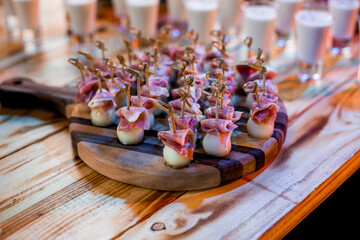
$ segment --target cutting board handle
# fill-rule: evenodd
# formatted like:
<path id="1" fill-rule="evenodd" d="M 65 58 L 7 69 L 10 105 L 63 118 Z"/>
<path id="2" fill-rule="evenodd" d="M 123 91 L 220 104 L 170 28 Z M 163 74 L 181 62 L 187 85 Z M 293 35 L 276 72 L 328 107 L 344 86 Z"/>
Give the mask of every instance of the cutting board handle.
<path id="1" fill-rule="evenodd" d="M 44 107 L 53 110 L 57 111 L 65 116 L 66 106 L 75 102 L 76 89 L 67 87 L 62 88 L 58 87 L 52 87 L 40 84 L 37 83 L 27 78 L 23 77 L 15 77 L 6 81 L 0 85 L 0 102 L 3 107 L 12 108 L 39 108 Z"/>

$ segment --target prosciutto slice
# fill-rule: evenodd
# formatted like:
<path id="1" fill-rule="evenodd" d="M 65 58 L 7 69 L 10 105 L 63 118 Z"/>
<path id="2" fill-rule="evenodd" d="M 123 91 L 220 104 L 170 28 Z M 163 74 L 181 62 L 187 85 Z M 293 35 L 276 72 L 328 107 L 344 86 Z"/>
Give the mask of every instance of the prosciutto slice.
<path id="1" fill-rule="evenodd" d="M 265 82 L 265 86 L 266 92 L 273 95 L 277 95 L 278 93 L 278 89 L 270 80 L 266 80 Z M 245 90 L 245 92 L 252 92 L 252 90 L 254 87 L 254 85 L 255 81 L 258 85 L 259 89 L 263 89 L 263 80 L 259 80 L 260 79 L 253 81 L 254 82 L 248 84 Z"/>
<path id="2" fill-rule="evenodd" d="M 131 96 L 130 100 L 133 106 L 139 107 L 143 107 L 149 110 L 150 109 L 154 107 L 154 98 L 152 98 L 141 96 L 140 97 L 136 96 Z"/>
<path id="3" fill-rule="evenodd" d="M 250 75 L 256 72 L 256 70 L 252 68 L 248 65 L 238 65 L 237 64 L 236 69 L 241 76 L 244 82 L 246 82 Z M 251 57 L 247 62 L 254 63 L 256 62 L 256 58 L 255 57 Z"/>
<path id="4" fill-rule="evenodd" d="M 148 86 L 144 85 L 141 88 L 141 95 L 152 98 L 160 99 L 158 98 L 168 97 L 169 95 L 168 89 L 164 87 L 151 86 L 147 87 Z"/>
<path id="5" fill-rule="evenodd" d="M 228 94 L 224 94 L 223 105 L 224 106 L 231 106 L 232 104 L 231 100 Z M 207 96 L 207 100 L 208 100 L 211 106 L 216 106 L 216 98 L 214 98 L 211 96 Z M 220 99 L 218 103 L 220 104 Z"/>
<path id="6" fill-rule="evenodd" d="M 169 84 L 169 76 L 165 75 L 161 76 L 150 76 L 149 79 L 149 86 L 152 87 L 161 87 L 168 88 Z"/>
<path id="7" fill-rule="evenodd" d="M 231 133 L 234 129 L 238 127 L 238 126 L 234 124 L 231 120 L 222 119 L 218 119 L 210 118 L 211 119 L 207 119 L 201 120 L 201 129 L 205 132 L 210 134 L 219 135 L 223 133 Z"/>
<path id="8" fill-rule="evenodd" d="M 95 94 L 98 89 L 98 83 L 97 79 L 92 79 L 85 81 L 81 81 L 77 84 L 78 90 L 77 94 L 76 95 L 75 101 L 78 103 L 84 102 L 87 103 L 93 98 Z"/>
<path id="9" fill-rule="evenodd" d="M 95 95 L 89 103 L 88 105 L 90 108 L 94 108 L 99 107 L 107 109 L 114 108 L 116 105 L 113 95 L 105 89 L 102 89 L 102 93 L 98 90 Z"/>
<path id="10" fill-rule="evenodd" d="M 212 134 L 216 135 L 220 139 L 220 143 L 225 147 L 227 147 L 227 144 L 231 137 L 232 132 L 235 128 L 239 127 L 230 120 L 222 119 L 216 119 L 212 118 L 210 119 L 205 119 L 201 121 L 201 127 L 203 131 L 209 134 Z"/>
<path id="11" fill-rule="evenodd" d="M 111 79 L 110 79 L 106 81 L 106 85 L 111 94 L 115 97 L 121 90 L 122 89 L 120 89 L 115 85 Z M 124 85 L 124 84 L 117 80 L 115 80 L 118 85 L 122 88 L 126 87 Z"/>
<path id="12" fill-rule="evenodd" d="M 195 101 L 193 102 L 198 102 L 198 101 L 201 97 L 202 93 L 202 89 L 201 88 L 191 87 L 190 86 L 190 91 L 189 98 L 191 98 Z M 171 92 L 172 97 L 175 99 L 181 98 L 179 91 L 180 88 L 175 88 L 177 89 L 172 89 Z M 181 87 L 181 89 L 185 91 L 184 87 Z"/>
<path id="13" fill-rule="evenodd" d="M 174 118 L 175 126 L 176 130 L 183 129 L 191 129 L 195 133 L 197 122 L 196 118 L 192 115 L 185 115 L 184 118 Z M 172 128 L 171 119 L 169 118 L 168 120 L 170 128 Z"/>
<path id="14" fill-rule="evenodd" d="M 189 98 L 187 99 L 191 106 L 191 109 L 186 103 L 185 106 L 185 112 L 188 113 L 197 115 L 202 114 L 202 111 L 200 109 L 200 105 L 194 102 L 195 101 L 191 98 Z M 179 100 L 181 99 L 177 99 L 173 101 L 168 102 L 170 103 L 168 104 L 171 105 L 176 113 L 180 113 L 182 108 L 183 103 Z"/>
<path id="15" fill-rule="evenodd" d="M 259 100 L 260 102 L 260 106 L 257 105 L 257 102 L 252 103 L 250 107 L 251 107 L 252 113 L 251 117 L 254 122 L 258 124 L 264 123 L 267 124 L 271 124 L 273 125 L 279 108 L 277 104 L 278 99 L 275 95 L 267 94 L 266 93 L 261 95 Z"/>
<path id="16" fill-rule="evenodd" d="M 229 106 L 223 106 L 223 108 L 218 110 L 218 118 L 221 119 L 232 120 L 230 121 L 235 122 L 239 120 L 240 119 L 243 112 L 237 111 L 235 111 L 233 107 Z M 216 107 L 207 108 L 205 112 L 208 118 L 215 118 L 216 116 Z"/>
<path id="17" fill-rule="evenodd" d="M 131 107 L 128 111 L 127 107 L 122 107 L 116 111 L 116 115 L 120 118 L 121 118 L 120 123 L 119 121 L 118 131 L 128 131 L 135 127 L 138 128 L 142 128 L 145 130 L 149 130 L 150 128 L 150 120 L 148 111 L 143 107 Z"/>
<path id="18" fill-rule="evenodd" d="M 278 74 L 278 73 L 275 69 L 268 67 L 267 66 L 266 79 L 267 79 L 271 80 L 275 78 Z M 256 73 L 252 73 L 246 80 L 246 82 L 251 81 L 253 81 L 257 79 L 260 79 L 260 72 L 254 72 Z"/>
<path id="19" fill-rule="evenodd" d="M 177 130 L 175 134 L 171 131 L 162 131 L 158 132 L 158 137 L 162 142 L 164 145 L 170 147 L 175 150 L 178 154 L 182 155 L 190 159 L 193 159 L 194 147 L 194 132 L 190 129 L 180 129 L 182 130 Z"/>

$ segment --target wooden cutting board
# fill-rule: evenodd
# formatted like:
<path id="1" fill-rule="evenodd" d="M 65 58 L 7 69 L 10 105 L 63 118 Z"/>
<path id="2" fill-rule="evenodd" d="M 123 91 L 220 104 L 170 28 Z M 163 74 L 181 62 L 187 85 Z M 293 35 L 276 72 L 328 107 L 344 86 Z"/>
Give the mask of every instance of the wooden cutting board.
<path id="1" fill-rule="evenodd" d="M 165 113 L 156 119 L 156 123 L 153 129 L 145 132 L 144 141 L 138 145 L 128 146 L 122 145 L 118 140 L 116 134 L 116 124 L 106 127 L 97 127 L 92 125 L 89 114 L 78 113 L 77 106 L 74 102 L 76 88 L 60 88 L 44 86 L 25 78 L 14 78 L 3 83 L 0 87 L 0 101 L 2 106 L 12 108 L 24 108 L 47 107 L 64 115 L 69 119 L 69 128 L 74 148 L 82 160 L 93 169 L 106 176 L 115 180 L 147 188 L 171 191 L 196 190 L 214 187 L 229 183 L 261 169 L 265 164 L 274 159 L 280 150 L 285 138 L 288 120 L 286 110 L 280 99 L 279 104 L 280 108 L 275 121 L 273 136 L 267 140 L 261 140 L 247 136 L 246 123 L 249 117 L 249 110 L 245 106 L 245 96 L 237 96 L 236 110 L 245 112 L 237 123 L 238 127 L 232 134 L 232 152 L 225 158 L 213 157 L 205 154 L 199 141 L 194 156 L 194 160 L 189 167 L 181 169 L 172 169 L 164 164 L 163 155 L 163 145 L 157 137 L 157 131 L 168 130 L 167 117 Z"/>

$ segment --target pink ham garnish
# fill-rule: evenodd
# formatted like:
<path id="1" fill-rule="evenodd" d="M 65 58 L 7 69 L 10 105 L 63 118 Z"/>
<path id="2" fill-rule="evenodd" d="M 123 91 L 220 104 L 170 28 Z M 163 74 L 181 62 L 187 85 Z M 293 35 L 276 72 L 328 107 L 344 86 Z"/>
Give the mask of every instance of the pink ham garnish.
<path id="1" fill-rule="evenodd" d="M 78 91 L 76 95 L 76 102 L 78 103 L 83 102 L 87 103 L 88 102 L 93 98 L 95 94 L 98 89 L 98 80 L 96 79 L 89 79 L 91 80 L 81 81 L 78 84 Z"/>
<path id="2" fill-rule="evenodd" d="M 244 82 L 246 82 L 250 75 L 256 72 L 256 70 L 252 68 L 248 65 L 237 65 L 236 68 L 237 72 L 238 71 L 242 78 Z M 255 57 L 251 57 L 247 62 L 254 63 L 256 62 L 256 58 Z"/>
<path id="3" fill-rule="evenodd" d="M 218 135 L 222 133 L 227 133 L 232 132 L 235 128 L 239 127 L 230 120 L 222 119 L 218 119 L 210 118 L 212 119 L 207 119 L 201 120 L 201 129 L 207 133 L 211 134 Z"/>
<path id="4" fill-rule="evenodd" d="M 273 79 L 278 75 L 277 71 L 269 67 L 265 68 L 267 69 L 266 75 L 266 79 L 272 80 Z M 252 73 L 246 80 L 246 82 L 251 81 L 253 81 L 257 79 L 260 79 L 260 72 L 254 72 L 256 73 Z"/>
<path id="5" fill-rule="evenodd" d="M 202 90 L 201 88 L 191 87 L 190 88 L 190 93 L 188 97 L 191 98 L 196 102 L 200 99 L 202 94 Z M 184 87 L 181 87 L 179 88 L 173 89 L 172 88 L 171 93 L 172 97 L 175 99 L 181 98 L 179 91 L 180 88 L 185 92 Z"/>
<path id="6" fill-rule="evenodd" d="M 250 107 L 251 107 L 252 113 L 251 117 L 253 121 L 257 124 L 265 123 L 266 124 L 271 124 L 273 125 L 279 108 L 277 104 L 278 99 L 276 96 L 269 94 L 265 93 L 261 95 L 260 96 L 260 106 L 257 105 L 257 102 L 252 103 Z"/>
<path id="7" fill-rule="evenodd" d="M 167 88 L 169 84 L 169 76 L 163 75 L 165 76 L 150 76 L 149 79 L 149 86 L 152 87 L 154 86 L 159 87 L 163 87 Z"/>
<path id="8" fill-rule="evenodd" d="M 190 129 L 180 129 L 182 130 L 177 130 L 174 134 L 171 130 L 167 131 L 162 131 L 158 132 L 158 137 L 162 142 L 164 145 L 170 147 L 175 150 L 178 154 L 185 156 L 190 159 L 193 159 L 194 147 L 194 132 Z"/>
<path id="9" fill-rule="evenodd" d="M 200 105 L 194 102 L 195 101 L 191 98 L 189 98 L 187 99 L 191 106 L 191 109 L 186 103 L 185 106 L 185 112 L 188 113 L 197 115 L 202 114 L 202 111 L 200 109 Z M 177 99 L 172 101 L 171 102 L 170 100 L 169 105 L 173 107 L 173 108 L 176 113 L 180 113 L 182 108 L 183 103 L 179 100 L 181 99 Z"/>
<path id="10" fill-rule="evenodd" d="M 265 82 L 265 86 L 266 92 L 271 94 L 273 95 L 277 95 L 278 91 L 278 89 L 270 80 L 266 80 Z M 263 89 L 263 80 L 260 80 L 258 79 L 248 84 L 245 90 L 245 92 L 250 93 L 254 87 L 254 85 L 255 81 L 258 85 L 259 90 Z"/>
<path id="11" fill-rule="evenodd" d="M 143 107 L 149 110 L 150 109 L 154 107 L 154 100 L 156 99 L 142 96 L 138 97 L 139 96 L 131 96 L 130 100 L 132 104 L 132 106 L 141 107 Z"/>
<path id="12" fill-rule="evenodd" d="M 152 98 L 154 98 L 158 99 L 164 97 L 168 97 L 169 95 L 168 89 L 164 87 L 158 87 L 154 86 L 148 87 L 145 85 L 144 84 L 141 88 L 141 95 Z"/>
<path id="13" fill-rule="evenodd" d="M 122 90 L 120 89 L 115 85 L 111 79 L 109 79 L 106 81 L 106 85 L 108 89 L 112 94 L 114 97 Z M 122 88 L 126 88 L 125 87 L 120 81 L 116 80 L 115 79 L 116 83 Z"/>
<path id="14" fill-rule="evenodd" d="M 205 119 L 201 121 L 201 127 L 203 131 L 209 134 L 213 134 L 218 136 L 220 142 L 224 147 L 228 147 L 227 144 L 231 137 L 232 132 L 235 128 L 239 127 L 230 120 L 220 119 L 216 119 L 212 118 L 210 119 Z"/>
<path id="15" fill-rule="evenodd" d="M 223 108 L 218 110 L 218 118 L 221 119 L 225 119 L 230 120 L 233 122 L 235 122 L 239 120 L 240 119 L 243 112 L 237 111 L 235 111 L 233 107 L 227 106 L 223 106 Z M 205 112 L 208 118 L 215 118 L 216 116 L 216 107 L 207 108 Z"/>
<path id="16" fill-rule="evenodd" d="M 110 108 L 114 108 L 116 105 L 113 95 L 105 89 L 102 89 L 102 93 L 98 90 L 95 95 L 88 104 L 90 108 L 101 107 L 109 109 Z"/>
<path id="17" fill-rule="evenodd" d="M 150 120 L 148 111 L 143 107 L 131 107 L 128 111 L 127 107 L 122 107 L 116 111 L 116 115 L 120 118 L 121 118 L 120 123 L 119 121 L 118 131 L 128 131 L 132 129 L 134 127 L 138 128 L 142 128 L 146 130 L 150 130 Z"/>
<path id="18" fill-rule="evenodd" d="M 230 99 L 228 94 L 224 94 L 223 105 L 224 106 L 231 106 L 232 104 L 231 99 Z M 214 98 L 211 96 L 207 96 L 207 100 L 208 100 L 211 106 L 216 106 L 216 98 Z M 220 98 L 218 102 L 218 103 L 220 107 Z"/>
<path id="19" fill-rule="evenodd" d="M 183 129 L 192 129 L 194 133 L 196 128 L 197 122 L 196 118 L 192 115 L 185 115 L 184 118 L 179 118 L 181 117 L 175 118 L 174 117 L 175 126 L 176 130 Z M 170 118 L 168 119 L 170 128 L 172 128 L 171 120 Z"/>

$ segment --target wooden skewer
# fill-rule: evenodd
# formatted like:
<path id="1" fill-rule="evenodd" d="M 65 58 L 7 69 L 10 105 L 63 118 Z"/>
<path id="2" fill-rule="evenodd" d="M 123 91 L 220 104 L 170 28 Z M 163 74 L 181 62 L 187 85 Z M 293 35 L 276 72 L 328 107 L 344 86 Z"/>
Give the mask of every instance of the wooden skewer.
<path id="1" fill-rule="evenodd" d="M 155 105 L 162 110 L 168 114 L 169 114 L 171 123 L 171 129 L 173 133 L 176 133 L 176 127 L 175 123 L 174 118 L 178 118 L 178 116 L 174 113 L 173 108 L 169 105 L 159 100 L 157 101 L 153 101 L 154 105 Z"/>
<path id="2" fill-rule="evenodd" d="M 127 66 L 125 62 L 125 58 L 123 56 L 119 55 L 117 55 L 117 58 L 121 66 L 123 67 Z"/>
<path id="3" fill-rule="evenodd" d="M 109 50 L 105 47 L 105 45 L 103 41 L 96 41 L 96 45 L 102 52 L 102 58 L 105 58 L 105 51 Z"/>
<path id="4" fill-rule="evenodd" d="M 144 75 L 146 86 L 149 86 L 149 74 L 154 74 L 154 73 L 149 71 L 149 66 L 147 62 L 143 62 L 139 63 L 139 69 Z"/>
<path id="5" fill-rule="evenodd" d="M 129 66 L 131 66 L 131 55 L 133 51 L 131 44 L 125 37 L 122 37 L 122 40 L 127 50 L 128 58 Z"/>
<path id="6" fill-rule="evenodd" d="M 266 75 L 267 71 L 266 67 L 262 67 L 262 70 L 260 72 L 261 78 L 262 76 L 263 84 L 263 89 L 266 90 Z"/>
<path id="7" fill-rule="evenodd" d="M 116 81 L 116 80 L 121 81 L 120 78 L 116 77 L 112 79 L 112 81 L 117 88 L 121 91 L 125 91 L 124 90 Z"/>
<path id="8" fill-rule="evenodd" d="M 70 58 L 69 57 L 68 62 L 71 64 L 75 66 L 79 69 L 82 79 L 82 81 L 85 81 L 85 77 L 83 71 L 84 66 L 82 65 L 81 61 L 77 58 Z"/>
<path id="9" fill-rule="evenodd" d="M 170 105 L 169 107 L 169 111 L 170 119 L 172 127 L 172 132 L 175 133 L 176 133 L 176 124 L 175 126 L 174 116 L 176 116 L 176 114 L 174 112 L 172 107 Z"/>
<path id="10" fill-rule="evenodd" d="M 82 55 L 86 57 L 85 58 L 89 61 L 89 66 L 92 67 L 93 67 L 93 58 L 91 54 L 83 52 L 84 51 L 77 51 L 77 53 Z"/>
<path id="11" fill-rule="evenodd" d="M 248 60 L 251 56 L 251 46 L 253 41 L 252 37 L 248 36 L 244 39 L 243 43 L 247 46 L 248 50 Z"/>
<path id="12" fill-rule="evenodd" d="M 133 69 L 128 67 L 124 67 L 124 69 L 136 78 L 137 82 L 137 96 L 140 97 L 141 95 L 141 82 L 144 82 L 145 81 L 141 76 L 139 72 Z"/>
<path id="13" fill-rule="evenodd" d="M 94 74 L 95 74 L 95 75 L 98 79 L 98 85 L 100 93 L 102 93 L 102 77 L 99 69 L 94 69 L 90 67 L 86 66 L 85 67 L 84 69 Z"/>
<path id="14" fill-rule="evenodd" d="M 183 91 L 185 90 L 179 89 L 179 93 L 181 97 L 180 100 L 182 103 L 181 116 L 182 120 L 184 118 L 185 110 L 185 105 L 188 105 L 189 108 L 191 108 L 191 104 L 189 103 L 187 99 L 189 94 L 188 90 L 187 92 Z"/>
<path id="15" fill-rule="evenodd" d="M 257 82 L 254 82 L 253 94 L 254 92 L 256 96 L 256 101 L 259 108 L 260 106 L 260 101 L 258 91 L 258 86 Z"/>
<path id="16" fill-rule="evenodd" d="M 183 34 L 187 37 L 193 42 L 193 48 L 195 49 L 198 42 L 199 37 L 199 33 L 195 30 L 194 29 L 190 29 L 188 30 Z"/>
<path id="17" fill-rule="evenodd" d="M 110 74 L 112 80 L 114 76 L 114 67 L 115 67 L 111 58 L 102 58 L 103 61 L 105 61 L 105 66 L 110 68 Z"/>

